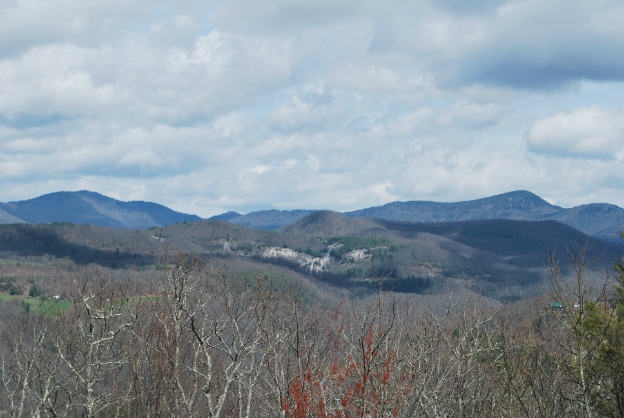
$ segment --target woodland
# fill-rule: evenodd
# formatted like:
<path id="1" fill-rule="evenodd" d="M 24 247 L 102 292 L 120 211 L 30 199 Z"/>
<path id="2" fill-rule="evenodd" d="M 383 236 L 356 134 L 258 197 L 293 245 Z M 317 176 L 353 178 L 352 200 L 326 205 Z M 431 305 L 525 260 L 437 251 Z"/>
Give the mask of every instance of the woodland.
<path id="1" fill-rule="evenodd" d="M 74 247 L 65 249 L 71 257 L 54 254 L 35 255 L 32 250 L 2 254 L 0 285 L 0 416 L 66 416 L 89 417 L 125 416 L 244 417 L 457 417 L 532 416 L 541 417 L 624 417 L 624 265 L 620 260 L 595 278 L 589 246 L 571 244 L 566 251 L 551 255 L 546 267 L 548 292 L 509 303 L 497 303 L 477 294 L 418 294 L 388 291 L 383 270 L 371 268 L 368 290 L 354 295 L 317 281 L 314 287 L 286 269 L 237 269 L 224 258 L 206 257 L 169 247 L 156 256 L 148 247 L 137 254 L 127 250 L 142 245 L 135 232 L 128 231 L 121 250 L 112 242 L 109 250 Z M 38 236 L 39 251 L 68 245 L 49 235 Z M 151 242 L 163 239 L 161 231 L 149 231 Z M 13 249 L 28 241 L 13 234 Z M 98 231 L 99 242 L 106 241 L 103 229 Z M 78 227 L 61 226 L 74 234 Z M 378 246 L 380 239 L 364 241 Z"/>

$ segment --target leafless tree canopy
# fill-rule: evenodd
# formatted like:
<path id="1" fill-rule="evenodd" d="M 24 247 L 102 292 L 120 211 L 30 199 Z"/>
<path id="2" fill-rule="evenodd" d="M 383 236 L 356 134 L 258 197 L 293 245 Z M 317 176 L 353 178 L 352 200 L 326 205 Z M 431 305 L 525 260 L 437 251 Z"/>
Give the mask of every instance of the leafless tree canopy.
<path id="1" fill-rule="evenodd" d="M 373 303 L 346 301 L 330 308 L 311 305 L 294 289 L 283 290 L 269 280 L 227 277 L 223 272 L 183 254 L 168 260 L 157 285 L 129 292 L 130 284 L 99 273 L 77 275 L 69 309 L 17 316 L 7 325 L 2 337 L 0 416 L 82 416 L 287 417 L 536 416 L 541 417 L 600 416 L 624 416 L 624 313 L 621 265 L 615 278 L 615 293 L 609 283 L 594 293 L 587 286 L 582 248 L 573 254 L 576 271 L 572 283 L 559 272 L 555 257 L 552 263 L 553 297 L 522 315 L 504 307 L 496 309 L 452 305 L 435 312 L 416 308 L 408 296 L 380 292 Z"/>

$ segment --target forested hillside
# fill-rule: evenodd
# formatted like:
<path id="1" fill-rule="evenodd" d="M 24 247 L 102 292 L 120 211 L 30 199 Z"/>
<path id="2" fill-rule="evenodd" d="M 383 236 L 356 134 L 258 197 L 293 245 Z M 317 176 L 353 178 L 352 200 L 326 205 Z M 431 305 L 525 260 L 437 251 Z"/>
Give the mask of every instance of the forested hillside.
<path id="1" fill-rule="evenodd" d="M 196 221 L 132 230 L 63 223 L 0 225 L 0 415 L 15 416 L 402 416 L 622 416 L 624 313 L 624 269 L 618 264 L 623 246 L 597 240 L 561 223 L 500 220 L 436 223 L 409 223 L 347 216 L 331 211 L 317 211 L 278 231 L 250 229 L 224 221 Z"/>
<path id="2" fill-rule="evenodd" d="M 563 255 L 570 245 L 589 243 L 588 256 L 597 261 L 589 268 L 593 272 L 601 272 L 615 261 L 623 246 L 594 239 L 557 222 L 485 221 L 427 224 L 402 223 L 362 218 L 351 218 L 335 212 L 316 212 L 280 231 L 253 230 L 221 221 L 198 221 L 140 230 L 113 229 L 87 225 L 55 224 L 32 225 L 18 224 L 0 226 L 0 256 L 14 264 L 24 257 L 43 259 L 43 264 L 65 259 L 78 266 L 98 265 L 116 269 L 152 270 L 165 251 L 179 251 L 205 258 L 218 259 L 245 270 L 285 269 L 306 281 L 358 293 L 369 293 L 380 287 L 385 290 L 420 294 L 472 293 L 500 301 L 510 301 L 544 293 L 547 289 L 545 269 L 550 253 L 556 251 Z M 567 274 L 570 270 L 570 262 L 564 256 L 561 266 Z"/>
<path id="3" fill-rule="evenodd" d="M 345 212 L 344 215 L 355 218 L 370 217 L 383 220 L 412 223 L 435 223 L 492 220 L 505 220 L 534 221 L 553 220 L 572 227 L 588 235 L 605 240 L 619 240 L 619 232 L 624 229 L 624 209 L 607 203 L 593 203 L 570 208 L 563 208 L 549 203 L 531 192 L 521 190 L 469 201 L 455 202 L 412 201 L 388 203 L 384 205 Z M 291 224 L 309 215 L 311 211 L 292 210 L 288 211 L 256 211 L 245 215 L 230 213 L 215 217 L 237 224 L 258 229 L 277 229 Z"/>
<path id="4" fill-rule="evenodd" d="M 328 306 L 306 300 L 298 288 L 286 288 L 267 277 L 241 276 L 235 279 L 216 267 L 182 255 L 168 260 L 158 277 L 141 284 L 131 278 L 121 279 L 101 271 L 78 274 L 66 301 L 53 300 L 26 315 L 15 312 L 7 314 L 2 337 L 0 412 L 12 416 L 285 416 L 289 417 L 336 416 L 620 416 L 624 413 L 623 393 L 624 269 L 619 264 L 615 297 L 610 284 L 603 292 L 591 293 L 585 283 L 583 251 L 576 253 L 576 274 L 568 282 L 552 263 L 553 300 L 543 299 L 493 308 L 474 300 L 448 298 L 445 309 L 432 309 L 404 295 L 382 292 L 373 298 L 350 300 Z"/>

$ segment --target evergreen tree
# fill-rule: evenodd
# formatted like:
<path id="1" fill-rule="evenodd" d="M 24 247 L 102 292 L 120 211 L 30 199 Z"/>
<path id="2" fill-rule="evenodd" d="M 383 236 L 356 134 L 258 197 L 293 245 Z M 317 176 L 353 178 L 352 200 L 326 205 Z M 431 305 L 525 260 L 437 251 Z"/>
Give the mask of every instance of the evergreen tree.
<path id="1" fill-rule="evenodd" d="M 586 302 L 585 307 L 586 315 L 583 322 L 584 333 L 588 347 L 595 347 L 595 353 L 589 365 L 588 370 L 592 384 L 591 389 L 591 401 L 596 412 L 603 416 L 624 417 L 624 264 L 624 259 L 615 265 L 616 276 L 615 293 L 605 295 L 602 300 Z"/>

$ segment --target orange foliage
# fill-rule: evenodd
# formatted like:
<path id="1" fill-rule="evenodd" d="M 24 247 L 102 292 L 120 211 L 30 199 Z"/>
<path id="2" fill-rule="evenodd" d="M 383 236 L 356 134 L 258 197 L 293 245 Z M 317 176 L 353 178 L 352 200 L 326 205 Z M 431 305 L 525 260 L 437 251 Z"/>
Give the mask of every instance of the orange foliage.
<path id="1" fill-rule="evenodd" d="M 403 400 L 410 391 L 408 378 L 394 374 L 396 355 L 392 350 L 381 352 L 383 334 L 375 331 L 370 325 L 368 331 L 360 339 L 360 347 L 347 346 L 332 334 L 328 339 L 330 348 L 333 352 L 331 363 L 314 371 L 309 368 L 293 380 L 288 389 L 288 396 L 282 400 L 282 407 L 287 417 L 317 417 L 374 416 L 385 412 L 397 417 Z M 345 328 L 340 324 L 337 328 L 340 332 Z"/>

